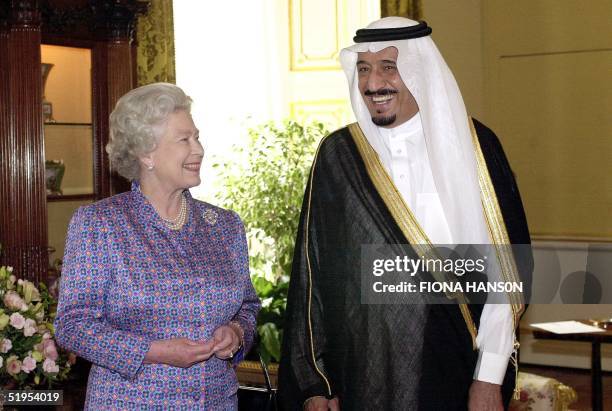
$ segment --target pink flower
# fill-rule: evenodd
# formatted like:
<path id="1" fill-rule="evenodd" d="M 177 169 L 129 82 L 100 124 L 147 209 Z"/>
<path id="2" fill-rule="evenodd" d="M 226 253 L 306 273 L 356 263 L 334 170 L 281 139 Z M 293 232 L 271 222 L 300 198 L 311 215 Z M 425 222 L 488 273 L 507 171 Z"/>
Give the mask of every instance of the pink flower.
<path id="1" fill-rule="evenodd" d="M 0 352 L 5 353 L 6 353 L 11 350 L 12 346 L 12 341 L 9 339 L 4 338 L 0 344 Z"/>
<path id="2" fill-rule="evenodd" d="M 17 360 L 17 356 L 12 356 L 8 357 L 6 363 L 6 368 L 7 372 L 11 375 L 18 375 L 21 370 L 21 361 Z"/>
<path id="3" fill-rule="evenodd" d="M 44 340 L 43 341 L 43 353 L 46 358 L 55 361 L 57 360 L 58 356 L 57 348 L 53 339 L 46 339 Z"/>
<path id="4" fill-rule="evenodd" d="M 32 371 L 36 368 L 36 363 L 35 359 L 29 356 L 27 356 L 23 361 L 21 369 L 23 372 L 28 373 Z"/>
<path id="5" fill-rule="evenodd" d="M 59 372 L 59 367 L 55 362 L 55 361 L 48 358 L 43 362 L 43 370 L 47 373 L 55 373 Z"/>
<path id="6" fill-rule="evenodd" d="M 25 318 L 19 313 L 12 313 L 10 317 L 10 323 L 14 328 L 18 329 L 22 329 L 25 325 Z"/>
<path id="7" fill-rule="evenodd" d="M 33 335 L 35 334 L 37 330 L 36 323 L 34 320 L 30 319 L 26 319 L 25 322 L 24 328 L 23 330 L 24 336 L 28 337 Z"/>
<path id="8" fill-rule="evenodd" d="M 5 295 L 3 299 L 3 301 L 7 308 L 11 309 L 12 310 L 21 310 L 25 304 L 25 301 L 21 298 L 17 292 L 13 291 L 8 291 Z"/>

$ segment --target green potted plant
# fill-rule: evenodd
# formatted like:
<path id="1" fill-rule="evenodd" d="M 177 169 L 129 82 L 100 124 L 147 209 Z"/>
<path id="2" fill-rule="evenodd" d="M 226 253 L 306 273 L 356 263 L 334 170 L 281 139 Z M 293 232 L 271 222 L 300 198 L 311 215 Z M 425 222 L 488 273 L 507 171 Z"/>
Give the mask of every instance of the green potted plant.
<path id="1" fill-rule="evenodd" d="M 251 275 L 255 289 L 263 302 L 257 325 L 260 340 L 259 349 L 264 362 L 279 361 L 280 356 L 284 317 L 294 245 L 304 191 L 315 151 L 319 141 L 328 133 L 322 123 L 303 125 L 289 119 L 280 124 L 270 122 L 248 130 L 249 138 L 245 146 L 234 146 L 235 153 L 241 157 L 242 161 L 216 163 L 225 191 L 221 195 L 222 205 L 237 212 L 245 223 L 249 245 Z"/>

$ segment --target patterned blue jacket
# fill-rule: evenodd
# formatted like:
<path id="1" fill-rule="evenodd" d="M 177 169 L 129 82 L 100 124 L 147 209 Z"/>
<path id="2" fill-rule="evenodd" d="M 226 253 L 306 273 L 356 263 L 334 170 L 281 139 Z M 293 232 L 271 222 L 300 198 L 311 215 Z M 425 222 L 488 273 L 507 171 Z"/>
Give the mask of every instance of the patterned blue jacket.
<path id="1" fill-rule="evenodd" d="M 215 357 L 188 368 L 179 368 L 161 364 L 142 364 L 153 340 L 183 337 L 195 340 L 208 340 L 216 328 L 233 320 L 238 321 L 246 333 L 244 350 L 250 349 L 255 331 L 255 322 L 260 304 L 249 278 L 247 245 L 243 225 L 237 214 L 194 199 L 185 191 L 190 210 L 187 223 L 179 231 L 169 230 L 134 182 L 131 191 L 117 195 L 78 209 L 70 223 L 64 260 L 57 317 L 55 323 L 58 344 L 93 362 L 87 392 L 86 409 L 204 409 L 233 408 L 238 384 L 233 367 L 228 362 Z"/>

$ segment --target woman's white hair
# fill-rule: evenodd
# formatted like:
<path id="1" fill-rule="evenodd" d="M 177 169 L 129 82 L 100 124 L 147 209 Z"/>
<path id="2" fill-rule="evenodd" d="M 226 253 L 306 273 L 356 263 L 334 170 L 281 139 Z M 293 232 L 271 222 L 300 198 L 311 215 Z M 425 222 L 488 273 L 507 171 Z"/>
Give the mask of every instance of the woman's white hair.
<path id="1" fill-rule="evenodd" d="M 190 114 L 192 100 L 181 88 L 169 83 L 154 83 L 133 89 L 120 98 L 110 116 L 110 141 L 106 147 L 112 169 L 130 181 L 138 179 L 141 167 L 139 157 L 154 150 L 159 139 L 163 135 L 169 115 L 179 110 L 184 110 Z"/>

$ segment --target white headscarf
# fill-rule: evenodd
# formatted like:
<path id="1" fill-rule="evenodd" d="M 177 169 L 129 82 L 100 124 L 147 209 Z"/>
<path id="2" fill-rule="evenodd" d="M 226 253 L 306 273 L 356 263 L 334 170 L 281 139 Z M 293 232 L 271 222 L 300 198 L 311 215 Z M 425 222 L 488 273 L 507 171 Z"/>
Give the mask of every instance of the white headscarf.
<path id="1" fill-rule="evenodd" d="M 491 244 L 483 213 L 473 144 L 465 106 L 455 79 L 430 36 L 420 38 L 389 41 L 359 43 L 341 50 L 340 61 L 349 83 L 352 106 L 358 122 L 369 142 L 381 158 L 383 164 L 391 164 L 391 154 L 383 142 L 379 129 L 372 121 L 371 116 L 359 90 L 356 64 L 359 52 L 376 52 L 391 46 L 398 49 L 397 65 L 400 76 L 418 104 L 433 177 L 450 230 L 454 244 Z M 416 21 L 399 17 L 387 17 L 371 23 L 366 29 L 396 28 L 417 25 Z"/>

